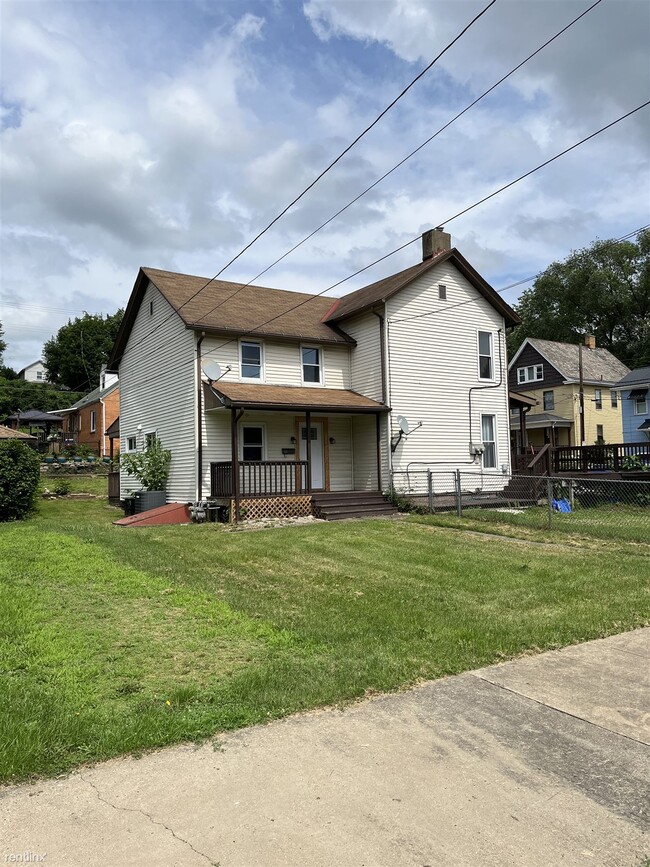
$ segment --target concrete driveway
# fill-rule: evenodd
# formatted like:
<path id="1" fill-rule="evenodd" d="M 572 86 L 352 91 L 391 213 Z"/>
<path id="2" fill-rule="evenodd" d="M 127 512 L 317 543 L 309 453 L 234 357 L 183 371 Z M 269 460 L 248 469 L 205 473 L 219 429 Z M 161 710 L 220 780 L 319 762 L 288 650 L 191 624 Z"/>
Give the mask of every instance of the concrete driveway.
<path id="1" fill-rule="evenodd" d="M 649 628 L 437 681 L 410 691 L 369 700 L 346 709 L 315 712 L 225 735 L 220 746 L 180 746 L 135 759 L 118 759 L 61 779 L 4 790 L 0 808 L 0 860 L 72 867 L 206 867 L 272 867 L 276 865 L 394 865 L 486 867 L 490 865 L 596 865 L 641 867 L 649 856 L 650 773 L 650 632 Z"/>

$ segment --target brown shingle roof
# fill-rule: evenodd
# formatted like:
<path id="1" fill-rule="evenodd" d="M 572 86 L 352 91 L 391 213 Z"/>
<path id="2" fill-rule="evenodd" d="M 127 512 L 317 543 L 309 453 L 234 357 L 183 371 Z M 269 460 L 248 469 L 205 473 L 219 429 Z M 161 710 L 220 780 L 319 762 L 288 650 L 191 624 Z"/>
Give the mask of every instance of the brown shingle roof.
<path id="1" fill-rule="evenodd" d="M 331 307 L 332 299 L 308 294 L 251 285 L 241 288 L 241 284 L 217 280 L 208 283 L 208 278 L 198 277 L 143 267 L 143 272 L 160 291 L 188 325 L 223 332 L 245 333 L 252 330 L 260 334 L 329 343 L 353 343 L 352 339 L 321 321 Z M 202 291 L 184 307 L 181 306 L 204 285 Z M 272 319 L 267 326 L 260 324 Z"/>
<path id="2" fill-rule="evenodd" d="M 31 443 L 37 441 L 37 438 L 18 430 L 13 429 L 4 425 L 0 424 L 0 439 L 16 439 L 25 440 Z"/>
<path id="3" fill-rule="evenodd" d="M 583 348 L 582 356 L 583 366 L 583 377 L 585 382 L 609 384 L 613 385 L 629 372 L 629 368 L 621 362 L 607 349 L 600 347 L 593 349 Z M 579 345 L 528 337 L 527 342 L 545 358 L 567 381 L 579 381 Z"/>
<path id="4" fill-rule="evenodd" d="M 221 382 L 212 386 L 223 399 L 224 405 L 228 406 L 248 408 L 286 410 L 313 410 L 339 412 L 379 412 L 388 410 L 384 405 L 351 390 L 310 387 L 262 385 L 243 383 Z"/>
<path id="5" fill-rule="evenodd" d="M 504 316 L 507 326 L 519 324 L 521 320 L 516 313 L 455 248 L 452 248 L 402 271 L 342 297 L 334 303 L 324 321 L 331 323 L 337 323 L 348 317 L 361 312 L 387 300 L 415 279 L 435 266 L 450 260 L 474 287 Z"/>

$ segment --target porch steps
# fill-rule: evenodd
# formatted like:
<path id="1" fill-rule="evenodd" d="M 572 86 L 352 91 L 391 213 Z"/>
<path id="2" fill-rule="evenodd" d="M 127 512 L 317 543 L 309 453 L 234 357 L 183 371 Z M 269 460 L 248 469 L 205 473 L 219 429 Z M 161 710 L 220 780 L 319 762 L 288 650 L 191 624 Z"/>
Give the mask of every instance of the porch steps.
<path id="1" fill-rule="evenodd" d="M 339 492 L 313 493 L 312 498 L 315 517 L 327 520 L 341 520 L 349 518 L 382 517 L 396 515 L 398 510 L 390 503 L 386 499 L 382 493 L 378 491 L 368 492 Z"/>

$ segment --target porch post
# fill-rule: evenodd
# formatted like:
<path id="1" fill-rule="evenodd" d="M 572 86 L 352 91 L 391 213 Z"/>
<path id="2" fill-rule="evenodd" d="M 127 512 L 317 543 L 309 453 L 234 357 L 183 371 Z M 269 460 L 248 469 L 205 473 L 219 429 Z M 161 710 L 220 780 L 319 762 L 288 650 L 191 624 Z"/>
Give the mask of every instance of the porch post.
<path id="1" fill-rule="evenodd" d="M 377 478 L 378 490 L 382 492 L 382 477 L 381 454 L 381 428 L 380 413 L 376 413 L 376 446 L 377 468 Z"/>
<path id="2" fill-rule="evenodd" d="M 305 414 L 306 434 L 306 458 L 307 462 L 306 477 L 306 485 L 307 493 L 310 494 L 312 489 L 311 472 L 311 438 L 310 434 L 311 420 L 311 413 L 308 409 Z"/>
<path id="3" fill-rule="evenodd" d="M 522 451 L 525 453 L 528 445 L 527 428 L 526 423 L 527 413 L 521 404 L 519 408 L 520 424 L 521 446 Z"/>
<path id="4" fill-rule="evenodd" d="M 237 411 L 235 407 L 231 407 L 231 459 L 232 471 L 231 492 L 234 499 L 234 513 L 233 518 L 235 522 L 239 522 L 239 504 L 240 496 L 239 473 L 238 445 L 237 428 Z"/>

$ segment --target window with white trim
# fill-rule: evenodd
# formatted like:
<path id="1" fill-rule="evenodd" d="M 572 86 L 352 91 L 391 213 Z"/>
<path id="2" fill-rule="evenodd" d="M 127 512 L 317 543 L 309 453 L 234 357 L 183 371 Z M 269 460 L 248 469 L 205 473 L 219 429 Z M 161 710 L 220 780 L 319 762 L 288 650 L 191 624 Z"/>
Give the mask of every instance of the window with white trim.
<path id="1" fill-rule="evenodd" d="M 152 430 L 145 432 L 145 447 L 147 450 L 150 446 L 154 445 L 157 440 L 157 430 Z"/>
<path id="2" fill-rule="evenodd" d="M 96 432 L 96 411 L 91 411 L 90 414 L 90 432 L 92 433 Z"/>
<path id="3" fill-rule="evenodd" d="M 242 379 L 262 380 L 262 347 L 260 343 L 256 342 L 242 341 L 240 344 L 240 367 Z"/>
<path id="4" fill-rule="evenodd" d="M 604 427 L 601 423 L 596 426 L 596 444 L 604 444 Z"/>
<path id="5" fill-rule="evenodd" d="M 493 347 L 493 336 L 491 332 L 479 331 L 478 336 L 479 377 L 481 379 L 485 379 L 492 380 L 494 376 Z"/>
<path id="6" fill-rule="evenodd" d="M 634 398 L 634 415 L 643 415 L 647 414 L 648 410 L 648 406 L 647 395 L 645 396 L 639 396 Z"/>
<path id="7" fill-rule="evenodd" d="M 247 461 L 262 461 L 264 458 L 264 431 L 262 425 L 243 425 L 241 430 L 242 438 L 242 460 Z"/>
<path id="8" fill-rule="evenodd" d="M 616 390 L 611 390 L 610 393 L 611 408 L 614 409 L 618 407 L 618 394 Z"/>
<path id="9" fill-rule="evenodd" d="M 321 383 L 321 349 L 314 347 L 301 347 L 302 373 L 303 382 L 306 384 L 317 384 Z"/>
<path id="10" fill-rule="evenodd" d="M 497 462 L 496 425 L 496 419 L 495 415 L 481 415 L 481 426 L 482 440 L 484 448 L 483 459 L 483 468 L 497 468 Z"/>
<path id="11" fill-rule="evenodd" d="M 543 378 L 543 363 L 529 366 L 517 368 L 517 380 L 518 384 L 523 384 L 528 382 L 541 381 Z"/>
<path id="12" fill-rule="evenodd" d="M 594 394 L 594 401 L 596 410 L 602 410 L 602 389 L 595 389 Z"/>
<path id="13" fill-rule="evenodd" d="M 126 451 L 129 452 L 137 451 L 137 436 L 128 436 L 126 442 Z"/>
<path id="14" fill-rule="evenodd" d="M 40 381 L 42 381 L 45 379 L 44 372 L 40 370 L 39 369 L 36 373 L 36 379 Z"/>

